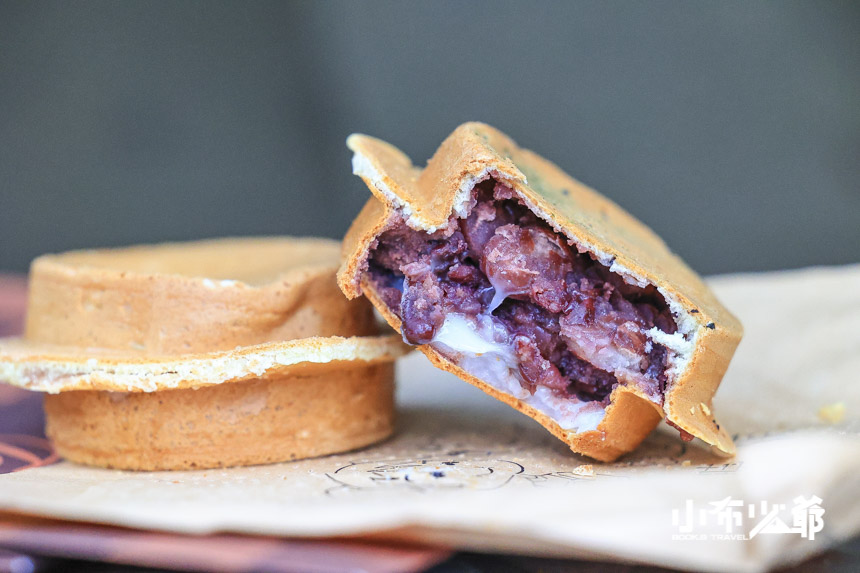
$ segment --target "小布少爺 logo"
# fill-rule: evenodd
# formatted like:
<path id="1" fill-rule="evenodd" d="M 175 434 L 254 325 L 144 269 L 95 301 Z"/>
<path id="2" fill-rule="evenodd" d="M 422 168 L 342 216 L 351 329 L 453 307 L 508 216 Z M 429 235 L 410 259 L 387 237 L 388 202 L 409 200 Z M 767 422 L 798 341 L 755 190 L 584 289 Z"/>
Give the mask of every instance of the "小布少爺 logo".
<path id="1" fill-rule="evenodd" d="M 793 499 L 794 505 L 788 510 L 788 504 L 772 503 L 765 501 L 757 503 L 746 503 L 742 500 L 729 496 L 721 500 L 708 502 L 708 507 L 697 508 L 693 500 L 687 499 L 684 509 L 672 509 L 672 523 L 676 530 L 671 539 L 678 540 L 701 540 L 706 539 L 739 540 L 749 540 L 764 534 L 799 534 L 803 539 L 814 540 L 816 534 L 822 531 L 824 525 L 822 499 L 814 495 L 807 498 L 801 495 Z M 711 533 L 703 533 L 702 529 L 708 529 Z M 720 532 L 712 532 L 715 527 Z"/>

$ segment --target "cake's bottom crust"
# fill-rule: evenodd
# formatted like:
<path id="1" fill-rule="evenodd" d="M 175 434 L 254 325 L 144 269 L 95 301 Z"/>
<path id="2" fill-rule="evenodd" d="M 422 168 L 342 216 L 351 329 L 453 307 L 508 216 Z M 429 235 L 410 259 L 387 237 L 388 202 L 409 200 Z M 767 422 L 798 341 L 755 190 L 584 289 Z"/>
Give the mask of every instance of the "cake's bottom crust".
<path id="1" fill-rule="evenodd" d="M 273 379 L 256 379 L 195 389 L 166 390 L 150 393 L 124 393 L 101 391 L 73 391 L 45 396 L 46 430 L 58 454 L 68 460 L 88 465 L 129 470 L 178 470 L 250 465 L 289 461 L 347 451 L 366 446 L 386 438 L 392 433 L 394 422 L 394 363 L 357 366 L 315 364 L 299 366 Z"/>

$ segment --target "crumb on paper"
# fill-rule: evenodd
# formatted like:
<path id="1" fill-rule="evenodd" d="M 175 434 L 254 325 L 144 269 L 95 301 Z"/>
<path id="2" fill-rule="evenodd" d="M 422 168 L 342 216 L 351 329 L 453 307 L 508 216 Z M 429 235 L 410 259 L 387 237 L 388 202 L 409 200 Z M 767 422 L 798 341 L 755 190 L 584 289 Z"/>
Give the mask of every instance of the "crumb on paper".
<path id="1" fill-rule="evenodd" d="M 572 473 L 579 476 L 588 477 L 594 477 L 594 472 L 592 464 L 583 464 L 585 465 L 580 465 L 573 469 Z"/>
<path id="2" fill-rule="evenodd" d="M 842 421 L 845 415 L 846 408 L 844 402 L 838 402 L 822 406 L 818 411 L 818 416 L 821 420 L 831 424 L 836 424 Z"/>

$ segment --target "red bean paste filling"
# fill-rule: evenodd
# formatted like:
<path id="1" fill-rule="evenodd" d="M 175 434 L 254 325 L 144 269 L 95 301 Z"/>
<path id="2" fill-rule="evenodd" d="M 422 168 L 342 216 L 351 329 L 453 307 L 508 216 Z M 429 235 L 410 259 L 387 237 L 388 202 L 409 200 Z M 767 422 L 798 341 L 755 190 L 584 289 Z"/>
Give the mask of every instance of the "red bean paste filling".
<path id="1" fill-rule="evenodd" d="M 475 186 L 472 208 L 467 218 L 452 217 L 447 227 L 431 234 L 411 229 L 402 221 L 382 234 L 369 259 L 369 277 L 385 304 L 401 319 L 403 339 L 413 345 L 430 343 L 450 312 L 470 317 L 488 313 L 507 333 L 507 341 L 518 360 L 521 385 L 533 394 L 538 386 L 548 387 L 557 397 L 578 397 L 581 401 L 605 400 L 616 383 L 636 383 L 657 402 L 661 401 L 666 381 L 666 347 L 649 340 L 646 332 L 654 326 L 671 335 L 677 328 L 663 297 L 650 285 L 643 288 L 625 283 L 621 277 L 575 248 L 523 205 L 509 187 L 490 178 Z M 495 286 L 504 291 L 504 302 L 494 305 Z M 621 380 L 609 370 L 618 372 L 618 364 L 622 366 Z M 601 363 L 603 370 L 590 362 Z"/>

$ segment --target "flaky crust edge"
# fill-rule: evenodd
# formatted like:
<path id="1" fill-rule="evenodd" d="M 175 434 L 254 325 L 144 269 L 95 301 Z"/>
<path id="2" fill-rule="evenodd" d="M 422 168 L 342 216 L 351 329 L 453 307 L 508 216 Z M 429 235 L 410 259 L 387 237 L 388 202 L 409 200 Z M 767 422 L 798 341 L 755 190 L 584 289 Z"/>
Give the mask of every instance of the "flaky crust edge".
<path id="1" fill-rule="evenodd" d="M 361 367 L 369 363 L 392 362 L 410 350 L 396 335 L 369 337 L 313 337 L 255 345 L 224 351 L 176 356 L 156 356 L 103 352 L 99 354 L 88 354 L 78 348 L 36 345 L 22 338 L 0 339 L 0 380 L 25 389 L 50 393 L 84 390 L 127 392 L 146 392 L 203 387 L 255 379 L 267 379 L 279 376 L 296 366 L 323 367 L 338 364 L 347 369 L 350 365 Z"/>

